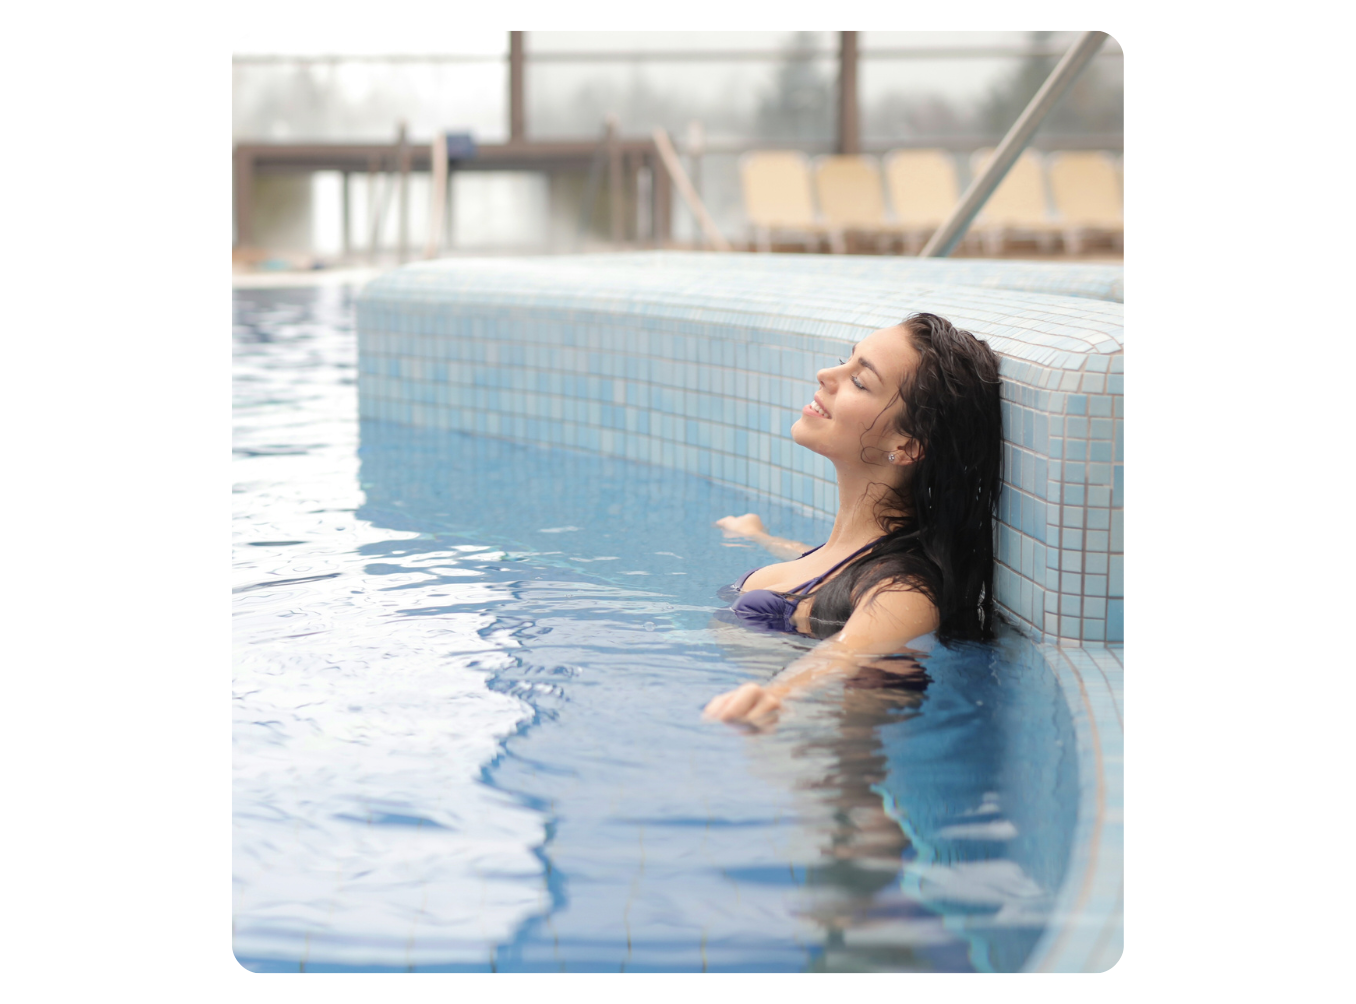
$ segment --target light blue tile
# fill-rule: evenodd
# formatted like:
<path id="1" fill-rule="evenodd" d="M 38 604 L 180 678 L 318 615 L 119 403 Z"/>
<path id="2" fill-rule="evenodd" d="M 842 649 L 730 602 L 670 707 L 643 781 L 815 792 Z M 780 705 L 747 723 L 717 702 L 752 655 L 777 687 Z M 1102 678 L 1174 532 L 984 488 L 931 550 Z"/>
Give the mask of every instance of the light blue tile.
<path id="1" fill-rule="evenodd" d="M 1106 631 L 1106 642 L 1119 642 L 1124 641 L 1124 630 L 1123 625 L 1124 609 L 1123 600 L 1109 600 L 1107 606 Z"/>
<path id="2" fill-rule="evenodd" d="M 1123 556 L 1114 554 L 1109 557 L 1109 571 L 1107 589 L 1108 596 L 1117 598 L 1124 597 L 1123 580 Z"/>
<path id="3" fill-rule="evenodd" d="M 1033 416 L 1033 427 L 1032 448 L 1039 454 L 1049 455 L 1049 416 L 1042 411 L 1034 411 Z"/>

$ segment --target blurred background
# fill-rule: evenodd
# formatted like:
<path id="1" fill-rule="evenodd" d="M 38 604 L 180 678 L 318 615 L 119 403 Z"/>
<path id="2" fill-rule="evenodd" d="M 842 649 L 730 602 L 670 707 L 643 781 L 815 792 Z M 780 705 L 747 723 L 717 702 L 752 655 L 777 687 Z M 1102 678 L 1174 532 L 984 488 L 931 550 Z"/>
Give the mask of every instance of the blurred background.
<path id="1" fill-rule="evenodd" d="M 727 241 L 734 249 L 892 254 L 915 253 L 1078 35 L 1061 32 L 481 32 L 422 51 L 359 54 L 239 52 L 233 58 L 234 260 L 238 271 L 389 265 L 414 258 L 486 253 L 558 253 L 625 248 L 701 248 Z M 1119 260 L 1124 58 L 1110 38 L 1052 112 L 956 255 Z"/>

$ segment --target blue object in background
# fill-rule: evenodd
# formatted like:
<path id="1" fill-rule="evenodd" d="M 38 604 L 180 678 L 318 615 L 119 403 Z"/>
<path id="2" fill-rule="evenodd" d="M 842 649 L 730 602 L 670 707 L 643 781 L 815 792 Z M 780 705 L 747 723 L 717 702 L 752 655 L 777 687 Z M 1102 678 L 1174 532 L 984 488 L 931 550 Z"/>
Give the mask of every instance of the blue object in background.
<path id="1" fill-rule="evenodd" d="M 474 159 L 477 154 L 477 146 L 473 135 L 468 132 L 446 132 L 445 137 L 448 158 L 451 162 Z"/>

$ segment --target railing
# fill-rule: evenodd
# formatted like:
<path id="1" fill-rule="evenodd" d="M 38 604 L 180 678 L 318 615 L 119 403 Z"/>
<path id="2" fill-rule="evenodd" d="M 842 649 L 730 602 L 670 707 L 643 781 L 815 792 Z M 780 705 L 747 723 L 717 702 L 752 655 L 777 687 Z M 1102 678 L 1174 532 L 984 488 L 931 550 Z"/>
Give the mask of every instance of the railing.
<path id="1" fill-rule="evenodd" d="M 858 32 L 840 32 L 837 48 L 529 51 L 524 32 L 510 32 L 508 49 L 500 53 L 350 54 L 250 54 L 233 56 L 235 66 L 373 64 L 508 64 L 508 143 L 482 145 L 480 157 L 457 168 L 475 170 L 522 169 L 551 171 L 584 168 L 588 172 L 579 239 L 588 227 L 606 164 L 610 237 L 614 244 L 642 237 L 636 210 L 622 207 L 623 193 L 635 190 L 642 174 L 649 180 L 647 240 L 661 244 L 669 238 L 670 192 L 676 189 L 692 213 L 702 243 L 720 247 L 724 242 L 702 202 L 702 158 L 736 155 L 773 146 L 815 153 L 837 152 L 879 154 L 898 148 L 941 148 L 958 154 L 996 145 L 1002 136 L 982 133 L 893 136 L 887 139 L 861 135 L 857 75 L 859 61 L 1058 57 L 1065 55 L 1064 47 L 1038 44 L 961 46 L 860 46 Z M 705 137 L 698 122 L 690 123 L 688 136 L 671 145 L 667 139 L 621 140 L 614 120 L 605 140 L 578 139 L 530 140 L 525 113 L 525 68 L 535 64 L 608 64 L 747 62 L 802 62 L 808 60 L 838 62 L 836 136 L 833 140 Z M 409 254 L 406 207 L 408 172 L 433 168 L 427 145 L 362 143 L 239 143 L 235 149 L 237 242 L 249 244 L 253 177 L 256 170 L 339 170 L 343 175 L 345 214 L 348 210 L 349 174 L 365 172 L 374 197 L 378 172 L 392 174 L 381 208 L 371 207 L 370 255 L 376 253 L 376 235 L 396 184 L 401 197 L 400 258 Z M 1045 133 L 1028 138 L 1031 146 L 1046 150 L 1122 149 L 1122 133 Z M 1114 44 L 1105 44 L 1092 59 L 1123 58 L 1123 51 Z M 440 199 L 447 198 L 445 174 L 436 184 Z M 440 244 L 439 224 L 430 226 L 430 242 Z M 349 225 L 344 225 L 346 253 Z"/>

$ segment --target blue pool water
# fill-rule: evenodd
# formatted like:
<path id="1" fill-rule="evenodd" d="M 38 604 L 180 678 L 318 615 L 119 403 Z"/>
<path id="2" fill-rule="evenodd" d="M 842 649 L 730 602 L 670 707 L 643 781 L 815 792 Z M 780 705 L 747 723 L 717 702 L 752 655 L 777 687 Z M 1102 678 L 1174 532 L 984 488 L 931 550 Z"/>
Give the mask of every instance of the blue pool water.
<path id="1" fill-rule="evenodd" d="M 351 291 L 323 288 L 236 293 L 234 936 L 237 959 L 256 971 L 612 971 L 1019 970 L 1038 939 L 1065 870 L 1077 807 L 1073 730 L 1056 684 L 1041 658 L 1020 638 L 931 654 L 925 692 L 837 684 L 794 704 L 772 731 L 756 733 L 700 720 L 707 699 L 748 679 L 765 679 L 803 650 L 799 639 L 754 634 L 715 620 L 718 588 L 771 557 L 711 526 L 721 515 L 757 510 L 776 533 L 814 544 L 825 539 L 827 523 L 664 468 L 471 436 L 357 421 Z"/>

